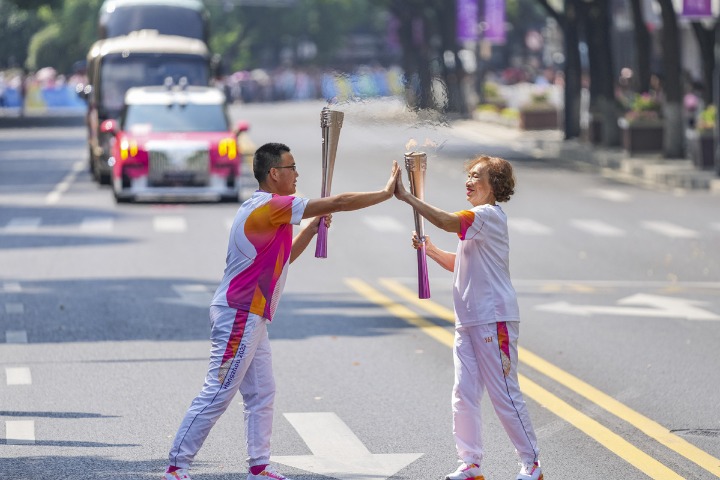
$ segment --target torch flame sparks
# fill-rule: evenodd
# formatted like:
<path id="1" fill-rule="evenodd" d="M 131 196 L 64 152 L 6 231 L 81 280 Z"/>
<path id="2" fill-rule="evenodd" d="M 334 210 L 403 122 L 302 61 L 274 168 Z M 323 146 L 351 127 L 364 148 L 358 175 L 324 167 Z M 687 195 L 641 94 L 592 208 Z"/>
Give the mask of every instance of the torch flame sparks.
<path id="1" fill-rule="evenodd" d="M 411 151 L 414 147 L 418 145 L 417 141 L 414 139 L 410 139 L 405 145 L 405 150 L 407 151 Z"/>

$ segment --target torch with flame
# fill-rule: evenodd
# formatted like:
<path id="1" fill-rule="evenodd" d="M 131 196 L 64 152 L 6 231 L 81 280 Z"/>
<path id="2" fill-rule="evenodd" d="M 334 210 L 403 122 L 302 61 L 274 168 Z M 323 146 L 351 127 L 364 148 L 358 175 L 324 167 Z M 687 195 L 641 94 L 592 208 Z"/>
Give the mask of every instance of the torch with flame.
<path id="1" fill-rule="evenodd" d="M 344 113 L 337 111 L 330 110 L 328 107 L 324 107 L 321 112 L 322 148 L 322 176 L 321 197 L 325 197 L 330 196 L 333 173 L 340 133 L 342 126 L 344 117 Z M 321 217 L 318 227 L 318 232 L 315 255 L 316 258 L 327 258 L 327 235 L 328 229 L 325 221 L 325 217 Z"/>
<path id="2" fill-rule="evenodd" d="M 425 174 L 427 167 L 427 155 L 423 152 L 410 151 L 404 154 L 405 165 L 408 174 L 411 194 L 420 200 L 424 200 L 424 190 Z M 414 209 L 415 230 L 421 243 L 417 251 L 418 273 L 418 296 L 422 299 L 430 298 L 430 293 L 425 246 L 424 220 L 420 214 Z M 413 143 L 408 143 L 407 150 L 411 147 Z"/>

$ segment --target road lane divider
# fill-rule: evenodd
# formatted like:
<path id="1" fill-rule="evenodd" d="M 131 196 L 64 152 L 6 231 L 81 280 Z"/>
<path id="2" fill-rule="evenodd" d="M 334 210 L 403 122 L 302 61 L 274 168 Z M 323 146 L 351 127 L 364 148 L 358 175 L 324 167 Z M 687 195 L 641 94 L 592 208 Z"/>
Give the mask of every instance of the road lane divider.
<path id="1" fill-rule="evenodd" d="M 26 445 L 35 444 L 35 434 L 34 421 L 30 420 L 25 420 L 21 421 L 5 421 L 6 439 L 6 445 Z"/>
<path id="2" fill-rule="evenodd" d="M 628 423 L 659 443 L 694 463 L 709 472 L 720 477 L 720 459 L 716 458 L 682 438 L 674 434 L 668 429 L 654 421 L 635 411 L 603 392 L 518 345 L 519 361 L 562 385 L 620 419 Z M 420 300 L 415 293 L 393 279 L 380 279 L 380 283 L 386 288 L 403 299 L 421 308 L 436 317 L 454 325 L 454 313 L 449 309 L 429 300 Z"/>
<path id="3" fill-rule="evenodd" d="M 79 161 L 72 166 L 72 170 L 64 177 L 62 181 L 58 183 L 50 193 L 46 196 L 45 203 L 49 205 L 57 203 L 64 192 L 66 192 L 79 173 L 85 169 L 85 162 Z"/>
<path id="4" fill-rule="evenodd" d="M 25 385 L 32 385 L 32 378 L 30 368 L 26 367 L 5 367 L 6 379 L 6 383 L 8 386 Z"/>
<path id="5" fill-rule="evenodd" d="M 667 480 L 684 479 L 680 475 L 636 447 L 592 418 L 576 409 L 525 376 L 518 374 L 522 390 L 527 397 L 532 399 L 556 415 L 569 423 L 624 460 L 652 478 L 661 478 Z M 362 296 L 371 302 L 384 308 L 394 316 L 418 327 L 424 332 L 441 343 L 452 348 L 455 335 L 445 328 L 434 324 L 403 305 L 398 304 L 362 280 L 355 278 L 346 278 L 345 283 Z M 399 291 L 409 292 L 412 298 L 415 294 L 396 282 L 384 279 L 380 282 L 387 288 L 395 293 Z M 424 300 L 422 304 L 431 313 L 445 311 L 442 318 L 446 317 L 447 309 L 435 303 Z"/>

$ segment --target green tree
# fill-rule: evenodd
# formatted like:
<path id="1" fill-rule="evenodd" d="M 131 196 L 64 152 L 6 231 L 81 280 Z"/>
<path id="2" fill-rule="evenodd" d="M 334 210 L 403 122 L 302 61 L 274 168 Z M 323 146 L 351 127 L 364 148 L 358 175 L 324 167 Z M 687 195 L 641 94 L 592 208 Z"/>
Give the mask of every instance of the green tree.
<path id="1" fill-rule="evenodd" d="M 77 61 L 85 58 L 90 47 L 96 38 L 97 17 L 101 0 L 65 0 L 61 8 L 56 11 L 47 6 L 41 7 L 39 11 L 40 16 L 46 21 L 47 26 L 35 34 L 30 43 L 27 65 L 32 70 L 50 66 L 62 73 L 70 73 L 72 65 Z"/>
<path id="2" fill-rule="evenodd" d="M 328 66 L 332 64 L 338 52 L 345 47 L 348 34 L 361 32 L 378 33 L 382 26 L 380 10 L 362 0 L 300 0 L 289 6 L 274 6 L 270 3 L 263 6 L 234 5 L 229 3 L 209 3 L 211 27 L 210 49 L 222 56 L 230 70 L 250 69 L 260 67 L 266 68 L 288 62 L 293 65 L 305 65 Z M 307 49 L 312 45 L 315 50 Z"/>
<path id="3" fill-rule="evenodd" d="M 40 29 L 44 24 L 35 11 L 25 10 L 20 9 L 16 4 L 7 0 L 0 0 L 0 70 L 11 68 L 19 68 L 24 66 L 27 56 L 28 45 L 33 34 Z"/>

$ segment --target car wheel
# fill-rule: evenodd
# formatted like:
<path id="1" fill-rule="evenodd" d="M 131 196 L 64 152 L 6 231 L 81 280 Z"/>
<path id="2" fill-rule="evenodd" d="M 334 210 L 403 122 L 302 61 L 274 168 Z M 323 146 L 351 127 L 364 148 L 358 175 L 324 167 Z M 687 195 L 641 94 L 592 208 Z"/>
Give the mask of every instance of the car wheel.
<path id="1" fill-rule="evenodd" d="M 128 203 L 132 200 L 128 197 L 119 196 L 117 192 L 113 189 L 113 195 L 115 200 L 117 204 Z"/>
<path id="2" fill-rule="evenodd" d="M 97 178 L 98 176 L 98 183 L 101 185 L 110 185 L 111 183 L 111 175 L 109 174 L 98 173 Z"/>

